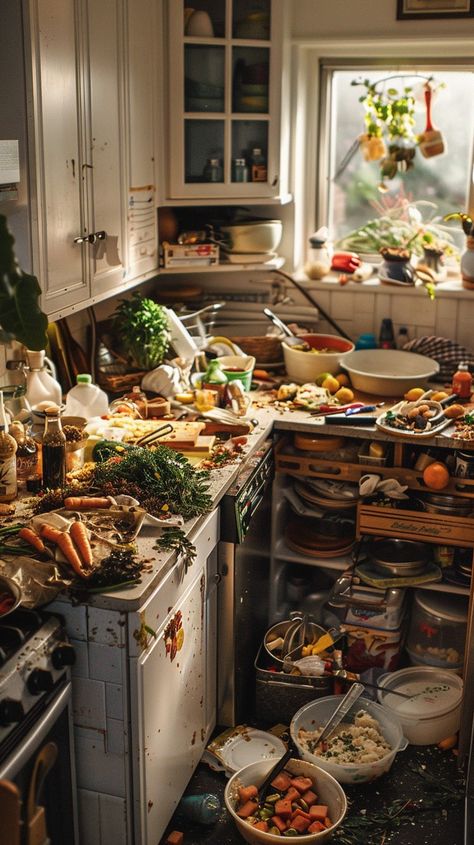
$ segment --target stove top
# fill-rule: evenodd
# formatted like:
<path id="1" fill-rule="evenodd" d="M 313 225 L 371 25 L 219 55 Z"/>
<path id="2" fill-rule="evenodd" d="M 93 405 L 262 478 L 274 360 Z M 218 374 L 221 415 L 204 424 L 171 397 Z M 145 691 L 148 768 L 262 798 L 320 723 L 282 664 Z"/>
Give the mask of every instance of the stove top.
<path id="1" fill-rule="evenodd" d="M 0 619 L 0 760 L 4 759 L 35 717 L 47 707 L 58 687 L 63 685 L 68 678 L 68 669 L 75 661 L 74 649 L 67 641 L 60 618 L 46 612 L 19 608 Z"/>

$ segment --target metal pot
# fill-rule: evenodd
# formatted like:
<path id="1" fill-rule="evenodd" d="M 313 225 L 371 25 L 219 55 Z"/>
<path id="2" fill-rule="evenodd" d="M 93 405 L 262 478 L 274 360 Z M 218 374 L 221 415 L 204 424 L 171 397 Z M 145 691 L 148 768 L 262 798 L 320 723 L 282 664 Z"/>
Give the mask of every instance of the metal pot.
<path id="1" fill-rule="evenodd" d="M 472 513 L 473 505 L 469 500 L 447 494 L 443 495 L 431 493 L 426 493 L 419 499 L 422 501 L 424 510 L 430 513 L 434 513 L 459 516 L 465 516 Z"/>
<path id="2" fill-rule="evenodd" d="M 292 659 L 298 659 L 298 656 L 294 650 L 299 645 L 303 645 L 299 638 L 302 622 L 302 617 L 296 618 L 296 614 L 294 619 L 289 620 L 285 620 L 275 624 L 267 631 L 264 637 L 264 647 L 267 654 L 275 664 L 283 666 L 283 657 L 290 651 L 292 651 Z M 326 633 L 326 630 L 313 622 L 307 621 L 305 628 L 305 644 L 315 641 Z M 281 638 L 284 642 L 284 646 L 280 645 L 280 649 L 272 650 L 269 646 L 272 641 L 278 640 Z"/>
<path id="3" fill-rule="evenodd" d="M 9 610 L 0 614 L 0 619 L 3 618 L 14 611 L 20 603 L 22 598 L 22 591 L 20 587 L 13 579 L 3 575 L 0 575 L 0 594 L 6 593 L 13 597 L 13 603 Z"/>
<path id="4" fill-rule="evenodd" d="M 381 538 L 373 541 L 368 549 L 370 560 L 377 569 L 384 573 L 388 573 L 398 576 L 408 576 L 421 574 L 424 570 L 431 557 L 431 551 L 428 545 L 421 542 L 392 538 Z"/>

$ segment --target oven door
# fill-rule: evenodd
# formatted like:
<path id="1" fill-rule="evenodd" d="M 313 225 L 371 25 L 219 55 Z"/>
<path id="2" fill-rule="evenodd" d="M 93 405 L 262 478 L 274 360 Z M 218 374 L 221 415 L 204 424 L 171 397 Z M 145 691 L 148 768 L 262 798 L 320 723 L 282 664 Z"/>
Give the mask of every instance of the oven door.
<path id="1" fill-rule="evenodd" d="M 59 688 L 45 709 L 32 723 L 28 730 L 16 744 L 10 754 L 0 765 L 0 779 L 9 780 L 17 786 L 22 804 L 22 813 L 24 837 L 21 841 L 28 842 L 26 831 L 28 824 L 28 801 L 31 781 L 36 758 L 47 743 L 54 743 L 57 749 L 57 758 L 46 776 L 39 794 L 34 795 L 34 803 L 45 808 L 47 838 L 44 843 L 49 845 L 75 845 L 79 842 L 77 832 L 76 788 L 74 768 L 74 757 L 72 741 L 71 684 L 69 680 Z"/>

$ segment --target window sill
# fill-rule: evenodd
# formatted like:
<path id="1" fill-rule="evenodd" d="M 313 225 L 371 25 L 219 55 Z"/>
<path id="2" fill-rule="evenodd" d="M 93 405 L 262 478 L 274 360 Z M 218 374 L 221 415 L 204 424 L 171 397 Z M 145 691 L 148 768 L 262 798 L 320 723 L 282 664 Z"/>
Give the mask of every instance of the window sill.
<path id="1" fill-rule="evenodd" d="M 363 282 L 357 282 L 351 281 L 344 285 L 339 284 L 339 274 L 335 273 L 329 275 L 322 280 L 310 280 L 303 271 L 299 270 L 293 274 L 294 278 L 308 290 L 327 291 L 343 291 L 348 289 L 352 292 L 358 291 L 362 294 L 385 294 L 395 296 L 417 296 L 428 298 L 427 291 L 422 284 L 414 286 L 390 284 L 383 283 L 375 276 Z M 465 290 L 462 286 L 462 281 L 460 277 L 452 277 L 436 285 L 435 298 L 447 297 L 464 298 L 474 301 L 474 291 Z"/>

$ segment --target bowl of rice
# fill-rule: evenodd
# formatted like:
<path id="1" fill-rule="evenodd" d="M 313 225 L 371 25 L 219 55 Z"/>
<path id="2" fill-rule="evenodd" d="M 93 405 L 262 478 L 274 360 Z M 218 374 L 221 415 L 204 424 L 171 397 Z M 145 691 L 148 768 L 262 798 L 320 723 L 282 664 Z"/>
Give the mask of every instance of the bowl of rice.
<path id="1" fill-rule="evenodd" d="M 296 712 L 290 724 L 290 733 L 301 758 L 319 766 L 329 773 L 340 783 L 355 784 L 373 781 L 389 770 L 398 751 L 404 750 L 408 744 L 399 721 L 386 707 L 364 698 L 360 698 L 326 742 L 321 746 L 317 741 L 324 726 L 344 696 L 328 696 L 313 701 L 305 705 Z"/>

